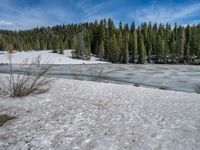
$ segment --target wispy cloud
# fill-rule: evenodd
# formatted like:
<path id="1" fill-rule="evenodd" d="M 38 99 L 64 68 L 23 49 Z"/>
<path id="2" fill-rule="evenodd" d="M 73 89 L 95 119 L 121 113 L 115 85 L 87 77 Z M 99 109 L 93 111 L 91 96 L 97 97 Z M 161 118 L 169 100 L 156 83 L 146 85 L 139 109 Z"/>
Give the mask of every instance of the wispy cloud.
<path id="1" fill-rule="evenodd" d="M 159 22 L 165 23 L 167 22 L 171 23 L 176 22 L 183 24 L 192 24 L 200 22 L 200 2 L 197 0 L 191 0 L 194 2 L 184 2 L 190 0 L 183 0 L 184 4 L 181 2 L 174 2 L 174 1 L 170 4 L 165 4 L 169 2 L 162 0 L 151 0 L 147 2 L 139 0 L 1 0 L 0 9 L 0 29 L 27 29 L 39 26 L 51 26 L 61 24 L 76 23 L 90 21 L 99 20 L 103 18 L 111 18 L 117 23 L 120 21 L 131 23 L 134 19 L 137 24 L 138 24 L 144 21 Z"/>
<path id="2" fill-rule="evenodd" d="M 0 18 L 3 18 L 0 23 L 0 29 L 27 29 L 39 26 L 51 26 L 59 24 L 65 24 L 73 21 L 75 17 L 74 9 L 73 11 L 69 6 L 64 3 L 66 1 L 53 1 L 43 0 L 39 3 L 36 5 L 32 6 L 30 5 L 22 7 L 20 6 L 16 6 L 15 4 L 11 3 L 11 0 L 6 1 L 2 0 L 4 1 L 3 5 L 0 6 Z M 11 22 L 9 22 L 2 20 L 5 18 L 11 20 Z"/>
<path id="3" fill-rule="evenodd" d="M 140 23 L 145 21 L 148 22 L 166 23 L 172 23 L 177 22 L 181 24 L 188 23 L 193 23 L 193 17 L 199 17 L 200 11 L 200 3 L 194 3 L 196 4 L 182 5 L 165 5 L 153 4 L 147 7 L 137 9 L 137 10 L 130 13 L 129 12 L 129 17 L 132 19 L 136 20 L 137 23 Z M 199 19 L 195 19 L 196 21 L 194 22 L 200 21 L 200 17 Z"/>
<path id="4" fill-rule="evenodd" d="M 107 8 L 112 5 L 114 0 L 110 0 L 101 2 L 94 2 L 90 0 L 76 0 L 76 2 L 73 1 L 75 0 L 61 0 L 57 1 L 53 0 L 43 0 L 35 6 L 29 6 L 23 7 L 15 6 L 12 2 L 12 0 L 2 0 L 4 1 L 3 5 L 0 6 L 0 18 L 8 18 L 14 22 L 15 22 L 15 25 L 11 27 L 9 24 L 5 24 L 4 27 L 0 26 L 1 30 L 2 28 L 13 29 L 27 29 L 39 26 L 51 26 L 60 24 L 75 23 L 90 21 L 94 21 L 95 19 L 99 20 L 103 18 L 115 18 L 115 13 L 113 12 L 106 11 Z M 3 21 L 2 24 L 4 23 Z"/>
<path id="5" fill-rule="evenodd" d="M 0 20 L 0 26 L 11 26 L 15 24 L 12 22 L 7 21 L 3 20 Z"/>
<path id="6" fill-rule="evenodd" d="M 116 20 L 116 16 L 117 12 L 116 11 L 108 10 L 112 8 L 113 3 L 117 3 L 117 1 L 115 0 L 111 0 L 103 1 L 96 3 L 95 3 L 90 0 L 78 0 L 75 4 L 76 8 L 78 8 L 84 14 L 81 19 L 81 21 L 94 21 L 95 19 L 99 20 L 105 18 L 112 18 Z"/>

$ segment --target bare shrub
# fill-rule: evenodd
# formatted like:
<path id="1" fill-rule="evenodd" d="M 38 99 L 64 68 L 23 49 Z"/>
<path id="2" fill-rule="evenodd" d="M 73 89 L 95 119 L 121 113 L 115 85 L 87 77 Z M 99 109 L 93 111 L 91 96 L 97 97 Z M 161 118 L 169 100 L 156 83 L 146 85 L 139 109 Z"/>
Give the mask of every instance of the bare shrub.
<path id="1" fill-rule="evenodd" d="M 200 85 L 195 85 L 194 88 L 196 92 L 196 93 L 200 94 Z"/>
<path id="2" fill-rule="evenodd" d="M 42 77 L 49 71 L 50 67 L 49 65 L 40 66 L 40 69 L 36 71 L 33 71 L 33 68 L 39 65 L 40 59 L 40 57 L 38 57 L 34 60 L 31 61 L 30 64 L 27 64 L 28 61 L 26 60 L 24 64 L 20 65 L 20 67 L 19 72 L 15 75 L 13 72 L 13 66 L 12 62 L 11 55 L 9 55 L 9 76 L 2 79 L 1 78 L 0 84 L 1 82 L 0 91 L 1 98 L 5 96 L 16 97 L 21 97 L 31 95 L 29 94 L 34 93 L 36 94 L 46 92 L 48 89 L 48 82 L 49 84 L 50 80 Z"/>
<path id="3" fill-rule="evenodd" d="M 97 81 L 100 82 L 103 78 L 103 70 L 102 68 L 98 69 L 94 67 L 91 67 L 87 70 L 81 70 L 78 72 L 74 73 L 74 79 L 79 80 L 93 81 Z"/>
<path id="4" fill-rule="evenodd" d="M 14 119 L 16 118 L 11 116 L 5 115 L 0 115 L 0 127 L 4 125 L 3 124 L 10 120 Z"/>

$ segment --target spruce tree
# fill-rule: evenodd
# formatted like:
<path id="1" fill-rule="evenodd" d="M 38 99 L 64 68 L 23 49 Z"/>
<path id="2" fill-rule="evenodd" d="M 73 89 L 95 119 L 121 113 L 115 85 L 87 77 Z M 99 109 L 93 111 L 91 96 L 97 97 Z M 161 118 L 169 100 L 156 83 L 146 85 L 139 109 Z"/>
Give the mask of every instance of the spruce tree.
<path id="1" fill-rule="evenodd" d="M 105 38 L 104 47 L 105 51 L 104 52 L 104 57 L 107 61 L 109 58 L 110 44 L 110 39 L 109 32 L 110 31 L 106 30 Z"/>
<path id="2" fill-rule="evenodd" d="M 179 57 L 183 58 L 185 49 L 185 32 L 184 28 L 181 28 L 180 31 L 180 46 Z"/>
<path id="3" fill-rule="evenodd" d="M 104 43 L 105 42 L 101 41 L 99 47 L 99 59 L 102 61 L 104 58 Z"/>
<path id="4" fill-rule="evenodd" d="M 114 23 L 112 19 L 109 19 L 108 22 L 108 26 L 109 36 L 112 37 L 115 33 L 115 27 Z"/>
<path id="5" fill-rule="evenodd" d="M 8 53 L 12 53 L 13 52 L 13 48 L 12 44 L 8 43 L 5 44 L 5 49 Z"/>
<path id="6" fill-rule="evenodd" d="M 123 60 L 123 55 L 124 47 L 124 43 L 122 35 L 123 30 L 122 33 L 120 30 L 117 35 L 118 44 L 120 51 L 119 57 L 119 61 L 122 62 Z"/>
<path id="7" fill-rule="evenodd" d="M 38 39 L 36 39 L 35 48 L 35 50 L 40 50 L 40 44 Z"/>
<path id="8" fill-rule="evenodd" d="M 74 37 L 73 43 L 74 53 L 73 51 L 73 56 L 74 58 L 83 59 L 90 59 L 90 57 L 88 53 L 88 50 L 85 46 L 84 34 L 85 33 L 81 32 L 79 33 L 78 34 L 78 35 Z"/>
<path id="9" fill-rule="evenodd" d="M 54 37 L 52 43 L 52 45 L 53 53 L 57 53 L 59 48 L 58 49 L 59 45 L 59 44 L 56 37 Z"/>
<path id="10" fill-rule="evenodd" d="M 97 52 L 98 54 L 97 55 L 100 59 L 101 61 L 104 57 L 104 46 L 105 32 L 105 27 L 104 20 L 101 20 L 100 22 L 98 34 L 98 40 L 96 44 L 96 47 L 98 48 L 95 48 L 99 50 Z"/>
<path id="11" fill-rule="evenodd" d="M 129 36 L 125 35 L 124 40 L 123 54 L 123 63 L 127 64 L 129 61 L 129 56 L 128 53 L 129 55 L 128 46 L 128 37 Z"/>
<path id="12" fill-rule="evenodd" d="M 2 38 L 0 38 L 0 51 L 6 50 L 5 49 L 5 40 Z"/>
<path id="13" fill-rule="evenodd" d="M 109 41 L 110 46 L 108 47 L 110 47 L 109 56 L 109 61 L 113 63 L 117 63 L 119 58 L 119 50 L 120 52 L 119 47 L 117 41 L 116 36 L 114 33 L 110 39 L 110 43 Z"/>
<path id="14" fill-rule="evenodd" d="M 59 45 L 59 54 L 64 54 L 64 46 L 62 42 L 60 40 Z"/>
<path id="15" fill-rule="evenodd" d="M 148 35 L 147 40 L 147 50 L 148 62 L 151 63 L 152 57 L 152 44 L 150 40 L 150 37 Z"/>
<path id="16" fill-rule="evenodd" d="M 158 35 L 157 38 L 156 54 L 156 61 L 159 63 L 163 63 L 164 61 L 164 46 L 165 48 L 164 44 L 165 44 L 163 39 L 162 39 L 161 35 Z"/>
<path id="17" fill-rule="evenodd" d="M 132 55 L 132 59 L 133 63 L 137 63 L 138 53 L 138 40 L 137 31 L 134 31 L 133 34 L 133 44 Z"/>
<path id="18" fill-rule="evenodd" d="M 84 38 L 85 46 L 85 53 L 84 51 L 85 55 L 85 57 L 88 61 L 91 57 L 91 42 L 89 32 L 85 32 Z"/>
<path id="19" fill-rule="evenodd" d="M 190 49 L 191 35 L 191 29 L 189 25 L 188 24 L 185 30 L 185 48 L 184 57 L 186 62 L 189 62 L 190 60 Z"/>
<path id="20" fill-rule="evenodd" d="M 69 47 L 68 38 L 66 37 L 64 41 L 64 49 L 69 49 Z"/>
<path id="21" fill-rule="evenodd" d="M 136 29 L 135 23 L 133 22 L 132 22 L 130 30 L 131 30 L 131 33 L 133 33 Z"/>
<path id="22" fill-rule="evenodd" d="M 146 52 L 144 42 L 144 38 L 142 34 L 141 33 L 140 28 L 139 30 L 139 34 L 138 49 L 138 56 L 139 54 L 138 62 L 142 64 L 144 64 L 146 61 Z"/>

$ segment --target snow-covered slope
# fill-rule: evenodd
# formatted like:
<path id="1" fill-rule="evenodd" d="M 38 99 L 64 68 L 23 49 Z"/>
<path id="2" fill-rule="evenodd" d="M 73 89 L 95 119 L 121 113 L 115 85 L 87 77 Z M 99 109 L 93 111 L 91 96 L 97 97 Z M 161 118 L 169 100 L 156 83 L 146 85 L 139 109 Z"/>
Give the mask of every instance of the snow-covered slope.
<path id="1" fill-rule="evenodd" d="M 30 62 L 35 59 L 39 56 L 40 56 L 40 64 L 95 64 L 106 63 L 108 62 L 98 61 L 98 58 L 92 56 L 90 61 L 84 60 L 79 60 L 71 58 L 71 50 L 66 50 L 64 51 L 64 55 L 60 54 L 52 53 L 52 51 L 50 50 L 46 51 L 36 51 L 20 52 L 16 52 L 12 54 L 12 63 L 15 64 L 22 64 L 27 60 L 28 60 L 30 64 Z M 9 63 L 8 56 L 8 54 L 6 53 L 0 53 L 0 64 L 4 64 Z"/>
<path id="2" fill-rule="evenodd" d="M 44 94 L 19 99 L 8 99 L 0 101 L 0 114 L 8 114 L 16 117 L 16 119 L 9 121 L 0 128 L 0 149 L 4 150 L 25 149 L 62 149 L 90 150 L 92 149 L 103 150 L 131 149 L 138 150 L 199 150 L 200 144 L 200 95 L 180 92 L 176 92 L 142 88 L 125 85 L 110 84 L 58 79 L 55 79 L 49 92 Z"/>

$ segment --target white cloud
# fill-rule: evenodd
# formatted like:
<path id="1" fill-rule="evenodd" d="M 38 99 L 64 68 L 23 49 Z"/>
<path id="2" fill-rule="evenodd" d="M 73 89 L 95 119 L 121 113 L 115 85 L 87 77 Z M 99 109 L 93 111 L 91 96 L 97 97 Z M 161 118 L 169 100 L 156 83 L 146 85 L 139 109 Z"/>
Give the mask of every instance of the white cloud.
<path id="1" fill-rule="evenodd" d="M 195 3 L 197 4 L 183 5 L 185 6 L 179 5 L 180 6 L 170 5 L 159 5 L 155 4 L 148 7 L 137 9 L 136 11 L 132 12 L 129 14 L 129 18 L 136 20 L 138 23 L 145 22 L 143 21 L 149 22 L 166 23 L 172 23 L 176 22 L 185 23 L 184 21 L 190 21 L 187 23 L 191 23 L 190 20 L 192 17 L 199 16 L 200 12 L 200 3 Z"/>
<path id="2" fill-rule="evenodd" d="M 12 22 L 7 21 L 3 20 L 0 20 L 0 26 L 11 26 L 15 24 Z"/>
<path id="3" fill-rule="evenodd" d="M 37 5 L 31 6 L 17 6 L 16 3 L 12 3 L 12 0 L 1 0 L 4 2 L 0 7 L 0 16 L 1 20 L 6 20 L 8 19 L 13 21 L 15 23 L 9 22 L 7 24 L 7 26 L 2 26 L 0 23 L 0 29 L 12 29 L 16 30 L 23 29 L 28 29 L 39 26 L 39 27 L 44 26 L 51 26 L 59 24 L 76 23 L 90 21 L 94 21 L 95 19 L 99 20 L 103 18 L 113 18 L 115 21 L 117 17 L 116 12 L 112 11 L 104 11 L 107 10 L 112 5 L 114 0 L 110 0 L 96 3 L 90 0 L 76 0 L 76 2 L 73 1 L 75 0 L 69 0 L 67 4 L 65 0 L 55 1 L 43 0 L 39 3 Z M 6 25 L 5 21 L 1 23 Z M 10 24 L 11 25 L 9 27 L 8 24 Z"/>
<path id="4" fill-rule="evenodd" d="M 116 12 L 104 11 L 107 10 L 112 5 L 114 1 L 112 0 L 105 1 L 97 3 L 95 3 L 95 4 L 88 0 L 81 0 L 76 3 L 75 4 L 77 8 L 81 10 L 84 14 L 81 20 L 82 21 L 94 21 L 96 19 L 98 20 L 106 18 L 111 18 L 116 20 L 115 15 L 116 17 Z"/>

